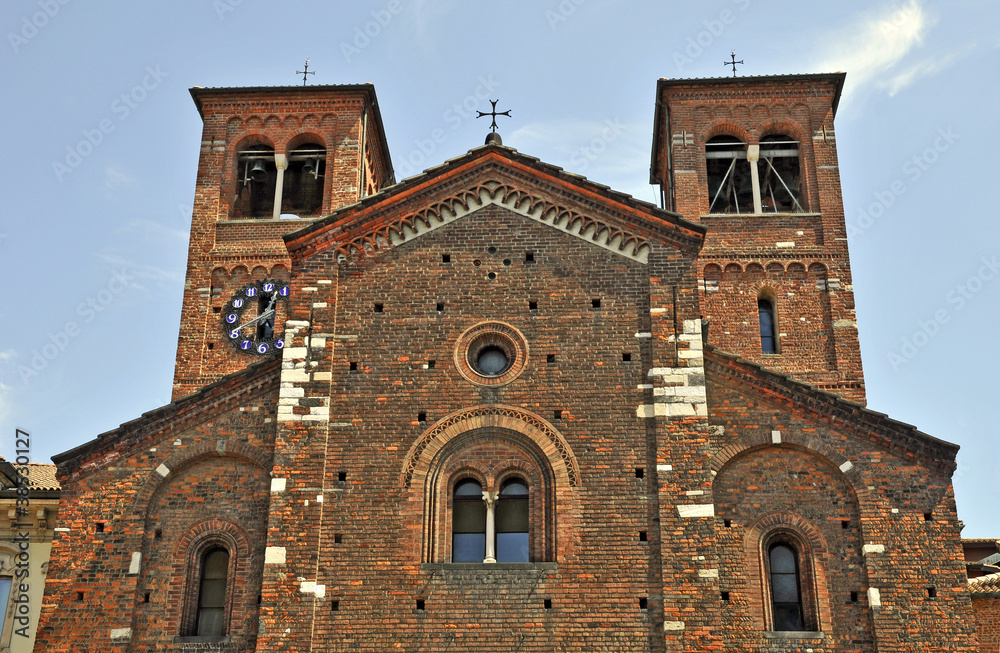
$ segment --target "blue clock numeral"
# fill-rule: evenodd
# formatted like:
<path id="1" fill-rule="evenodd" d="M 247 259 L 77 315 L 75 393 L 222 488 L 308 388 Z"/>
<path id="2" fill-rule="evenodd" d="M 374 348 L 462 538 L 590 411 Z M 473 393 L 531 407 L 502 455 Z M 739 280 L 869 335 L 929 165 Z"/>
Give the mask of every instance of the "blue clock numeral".
<path id="1" fill-rule="evenodd" d="M 284 286 L 278 291 L 281 296 L 287 297 L 289 294 L 289 288 L 288 286 Z"/>
<path id="2" fill-rule="evenodd" d="M 274 346 L 278 349 L 282 349 L 284 345 L 283 339 L 279 339 L 274 342 Z"/>
<path id="3" fill-rule="evenodd" d="M 243 307 L 244 303 L 242 299 L 234 299 L 232 302 L 232 306 L 234 309 L 238 309 Z"/>
<path id="4" fill-rule="evenodd" d="M 255 287 L 251 287 L 246 289 L 245 293 L 248 297 L 252 297 L 256 296 L 258 291 Z"/>
<path id="5" fill-rule="evenodd" d="M 235 329 L 231 331 L 230 331 L 229 335 L 231 339 L 238 339 L 240 336 L 240 331 L 239 329 Z"/>
<path id="6" fill-rule="evenodd" d="M 264 284 L 263 285 L 263 291 L 268 293 L 273 292 L 274 288 L 274 284 L 269 282 Z"/>
<path id="7" fill-rule="evenodd" d="M 261 343 L 257 348 L 257 352 L 260 354 L 266 354 L 269 348 L 267 344 L 267 343 Z"/>
<path id="8" fill-rule="evenodd" d="M 226 318 L 227 323 L 232 324 L 236 323 L 239 317 L 235 314 L 228 314 Z"/>
<path id="9" fill-rule="evenodd" d="M 249 350 L 253 344 L 251 340 L 243 340 L 240 344 L 240 348 L 244 350 Z"/>

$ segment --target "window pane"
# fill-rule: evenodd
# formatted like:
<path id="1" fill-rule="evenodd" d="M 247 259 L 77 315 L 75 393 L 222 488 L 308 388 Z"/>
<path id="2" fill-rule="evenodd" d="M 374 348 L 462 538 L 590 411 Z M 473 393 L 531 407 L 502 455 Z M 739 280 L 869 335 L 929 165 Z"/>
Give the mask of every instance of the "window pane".
<path id="1" fill-rule="evenodd" d="M 510 481 L 505 483 L 500 493 L 501 497 L 512 496 L 528 495 L 528 488 L 526 484 L 518 480 Z"/>
<path id="2" fill-rule="evenodd" d="M 201 593 L 199 599 L 199 607 L 208 608 L 219 608 L 224 607 L 225 603 L 226 585 L 225 578 L 218 580 L 203 580 L 201 587 Z"/>
<path id="3" fill-rule="evenodd" d="M 223 629 L 223 624 L 224 610 L 220 608 L 204 608 L 199 610 L 197 636 L 221 636 L 224 634 Z"/>
<path id="4" fill-rule="evenodd" d="M 799 631 L 803 630 L 799 608 L 798 604 L 784 605 L 775 603 L 773 612 L 774 614 L 774 629 L 778 631 Z"/>
<path id="5" fill-rule="evenodd" d="M 508 533 L 500 532 L 497 535 L 497 562 L 529 562 L 529 537 L 527 532 Z"/>
<path id="6" fill-rule="evenodd" d="M 796 573 L 795 555 L 793 551 L 787 546 L 780 545 L 772 548 L 770 555 L 770 569 L 772 573 Z"/>
<path id="7" fill-rule="evenodd" d="M 773 307 L 770 301 L 763 299 L 759 299 L 758 301 L 760 332 L 762 353 L 776 353 L 776 345 Z"/>
<path id="8" fill-rule="evenodd" d="M 482 488 L 480 484 L 474 480 L 469 479 L 459 482 L 455 489 L 455 497 L 462 496 L 471 497 L 473 496 L 481 498 L 482 496 Z"/>
<path id="9" fill-rule="evenodd" d="M 481 498 L 473 501 L 455 500 L 453 508 L 453 533 L 485 533 L 486 515 L 486 504 Z"/>
<path id="10" fill-rule="evenodd" d="M 12 577 L 2 577 L 0 580 L 0 639 L 3 635 L 4 611 L 5 611 L 9 601 L 12 582 Z"/>
<path id="11" fill-rule="evenodd" d="M 794 574 L 772 574 L 771 578 L 772 582 L 772 590 L 773 600 L 777 603 L 794 602 L 798 603 L 798 589 L 797 576 Z"/>
<path id="12" fill-rule="evenodd" d="M 453 553 L 452 558 L 453 562 L 483 562 L 485 555 L 485 532 L 481 533 L 455 533 L 453 536 Z"/>
<path id="13" fill-rule="evenodd" d="M 204 562 L 202 573 L 203 579 L 221 579 L 225 580 L 228 572 L 228 553 L 223 550 L 215 550 L 207 555 Z"/>
<path id="14" fill-rule="evenodd" d="M 525 499 L 502 499 L 497 503 L 496 514 L 496 529 L 498 533 L 509 532 L 528 532 L 528 501 Z"/>

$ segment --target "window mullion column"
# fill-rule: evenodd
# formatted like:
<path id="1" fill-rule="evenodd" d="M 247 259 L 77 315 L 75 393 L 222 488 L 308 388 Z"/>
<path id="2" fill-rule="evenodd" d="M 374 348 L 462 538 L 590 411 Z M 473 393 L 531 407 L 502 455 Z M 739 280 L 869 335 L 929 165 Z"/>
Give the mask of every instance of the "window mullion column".
<path id="1" fill-rule="evenodd" d="M 288 157 L 284 154 L 275 154 L 275 162 L 277 170 L 277 174 L 272 218 L 276 220 L 280 218 L 283 187 L 283 179 L 285 170 L 288 166 Z"/>
<path id="2" fill-rule="evenodd" d="M 749 145 L 747 149 L 747 156 L 750 166 L 754 207 L 754 213 L 758 214 L 762 213 L 762 203 L 758 164 L 760 153 L 760 145 Z"/>
<path id="3" fill-rule="evenodd" d="M 497 563 L 496 559 L 495 542 L 496 538 L 495 513 L 495 507 L 498 496 L 496 491 L 491 492 L 483 490 L 483 499 L 486 504 L 486 537 L 485 556 L 484 563 Z"/>

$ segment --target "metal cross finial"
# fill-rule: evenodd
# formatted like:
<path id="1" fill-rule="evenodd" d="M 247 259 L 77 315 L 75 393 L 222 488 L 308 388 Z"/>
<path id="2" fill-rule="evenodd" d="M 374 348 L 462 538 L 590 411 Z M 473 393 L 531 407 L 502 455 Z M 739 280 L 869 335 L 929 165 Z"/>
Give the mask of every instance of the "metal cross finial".
<path id="1" fill-rule="evenodd" d="M 731 50 L 731 62 L 724 62 L 724 66 L 732 66 L 733 72 L 733 76 L 736 77 L 736 64 L 744 64 L 743 60 L 735 61 L 735 50 Z"/>
<path id="2" fill-rule="evenodd" d="M 315 71 L 308 71 L 309 60 L 308 57 L 305 61 L 304 70 L 302 71 L 296 71 L 296 74 L 303 74 L 303 86 L 306 86 L 307 75 L 310 74 L 316 75 Z"/>
<path id="3" fill-rule="evenodd" d="M 499 100 L 490 100 L 492 107 L 492 112 L 485 112 L 477 111 L 477 119 L 481 117 L 490 116 L 492 117 L 491 132 L 495 133 L 498 127 L 495 118 L 501 115 L 511 117 L 510 110 L 507 110 L 503 112 L 496 112 L 496 105 Z"/>

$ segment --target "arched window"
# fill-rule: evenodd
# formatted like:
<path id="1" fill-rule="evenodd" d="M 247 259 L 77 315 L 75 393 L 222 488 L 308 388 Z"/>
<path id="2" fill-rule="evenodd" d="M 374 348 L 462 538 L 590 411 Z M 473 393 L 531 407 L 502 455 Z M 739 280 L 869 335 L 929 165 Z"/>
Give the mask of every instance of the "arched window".
<path id="1" fill-rule="evenodd" d="M 768 552 L 768 570 L 771 598 L 773 631 L 804 631 L 800 570 L 798 553 L 789 543 L 781 542 L 771 546 Z"/>
<path id="2" fill-rule="evenodd" d="M 760 142 L 760 154 L 758 162 L 758 172 L 762 211 L 767 212 L 800 212 L 804 210 L 800 202 L 800 174 L 798 142 L 785 135 L 777 134 L 764 137 Z"/>
<path id="3" fill-rule="evenodd" d="M 760 331 L 761 349 L 762 353 L 767 354 L 774 354 L 778 353 L 778 349 L 775 314 L 773 303 L 768 299 L 762 297 L 758 299 L 758 307 Z"/>
<path id="4" fill-rule="evenodd" d="M 202 559 L 197 607 L 197 618 L 195 634 L 199 636 L 222 636 L 226 634 L 225 613 L 229 564 L 229 554 L 226 549 L 219 547 L 212 549 L 205 553 Z"/>
<path id="5" fill-rule="evenodd" d="M 747 158 L 747 144 L 732 136 L 721 135 L 710 139 L 706 144 L 706 163 L 708 187 L 710 203 L 709 213 L 754 213 L 753 181 L 749 162 Z"/>
<path id="6" fill-rule="evenodd" d="M 281 213 L 295 214 L 303 216 L 317 214 L 321 211 L 325 176 L 326 151 L 323 146 L 313 143 L 308 143 L 297 147 L 288 154 L 288 166 L 284 173 L 281 207 Z"/>
<path id="7" fill-rule="evenodd" d="M 273 148 L 264 145 L 255 145 L 237 153 L 237 180 L 236 193 L 232 206 L 232 217 L 240 218 L 259 217 L 271 217 L 273 213 L 274 199 L 277 180 L 277 170 Z"/>
<path id="8" fill-rule="evenodd" d="M 486 524 L 487 508 L 484 498 L 481 484 L 473 479 L 466 479 L 456 484 L 453 497 L 453 535 L 452 562 L 483 562 L 486 556 Z"/>
<path id="9" fill-rule="evenodd" d="M 529 528 L 528 505 L 528 487 L 521 479 L 510 479 L 504 483 L 500 491 L 496 511 L 496 557 L 498 562 L 529 562 Z"/>

